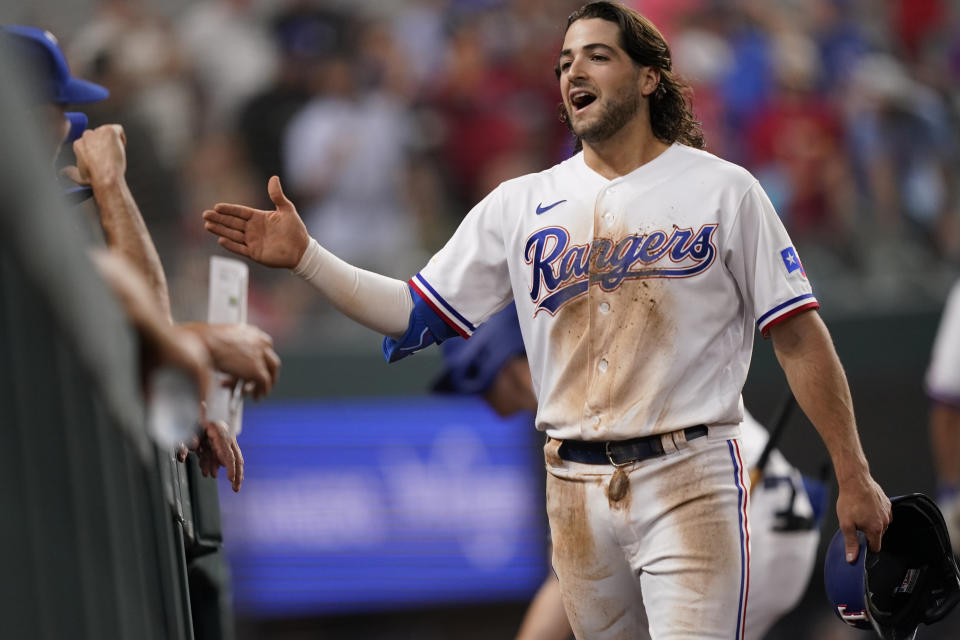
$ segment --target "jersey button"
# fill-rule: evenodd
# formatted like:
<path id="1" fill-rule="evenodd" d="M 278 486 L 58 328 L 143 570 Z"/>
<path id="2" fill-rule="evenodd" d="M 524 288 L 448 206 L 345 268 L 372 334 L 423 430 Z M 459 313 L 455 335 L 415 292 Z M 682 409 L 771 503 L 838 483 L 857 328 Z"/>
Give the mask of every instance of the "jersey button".
<path id="1" fill-rule="evenodd" d="M 601 359 L 598 364 L 598 368 L 601 373 L 606 371 L 608 367 L 608 361 L 605 359 Z"/>
<path id="2" fill-rule="evenodd" d="M 599 415 L 594 415 L 591 420 L 591 423 L 594 428 L 598 427 L 600 423 L 601 419 Z"/>
<path id="3" fill-rule="evenodd" d="M 604 222 L 607 226 L 610 226 L 613 222 L 613 215 L 609 212 L 607 212 L 603 214 L 602 218 Z"/>
<path id="4" fill-rule="evenodd" d="M 599 309 L 601 313 L 606 314 L 610 311 L 611 306 L 608 302 L 604 301 L 599 305 Z"/>

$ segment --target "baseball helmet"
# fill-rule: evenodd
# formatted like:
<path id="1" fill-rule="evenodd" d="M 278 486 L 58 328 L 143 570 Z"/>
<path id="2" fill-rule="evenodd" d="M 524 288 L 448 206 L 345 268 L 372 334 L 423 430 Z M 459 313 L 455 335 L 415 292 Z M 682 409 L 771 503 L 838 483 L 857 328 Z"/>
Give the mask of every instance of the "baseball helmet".
<path id="1" fill-rule="evenodd" d="M 827 595 L 837 615 L 849 625 L 866 630 L 873 629 L 883 640 L 913 640 L 920 624 L 932 624 L 945 617 L 960 600 L 960 572 L 954 559 L 945 522 L 935 502 L 923 494 L 916 493 L 892 498 L 892 520 L 882 539 L 882 549 L 878 552 L 868 551 L 864 534 L 859 532 L 859 556 L 854 564 L 846 563 L 844 539 L 841 530 L 836 532 L 829 546 L 825 561 L 825 583 Z"/>

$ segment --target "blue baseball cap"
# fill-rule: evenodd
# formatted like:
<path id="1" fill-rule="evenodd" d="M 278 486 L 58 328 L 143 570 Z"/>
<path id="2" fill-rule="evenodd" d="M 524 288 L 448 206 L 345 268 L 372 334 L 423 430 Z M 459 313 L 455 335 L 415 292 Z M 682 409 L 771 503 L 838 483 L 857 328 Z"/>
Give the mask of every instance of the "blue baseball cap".
<path id="1" fill-rule="evenodd" d="M 2 26 L 3 31 L 12 47 L 14 56 L 29 68 L 30 78 L 41 93 L 39 97 L 53 103 L 64 104 L 75 104 L 96 102 L 105 99 L 109 96 L 109 91 L 103 86 L 71 76 L 68 64 L 53 34 L 40 28 L 16 25 Z"/>

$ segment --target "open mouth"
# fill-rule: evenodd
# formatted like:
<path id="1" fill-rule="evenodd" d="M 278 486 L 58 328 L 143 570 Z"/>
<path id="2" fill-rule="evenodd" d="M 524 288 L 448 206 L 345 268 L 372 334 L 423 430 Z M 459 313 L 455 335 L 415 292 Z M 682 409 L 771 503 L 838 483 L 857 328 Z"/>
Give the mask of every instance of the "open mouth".
<path id="1" fill-rule="evenodd" d="M 588 90 L 582 89 L 574 89 L 569 94 L 570 102 L 574 109 L 575 114 L 580 112 L 591 104 L 596 100 L 596 96 Z"/>

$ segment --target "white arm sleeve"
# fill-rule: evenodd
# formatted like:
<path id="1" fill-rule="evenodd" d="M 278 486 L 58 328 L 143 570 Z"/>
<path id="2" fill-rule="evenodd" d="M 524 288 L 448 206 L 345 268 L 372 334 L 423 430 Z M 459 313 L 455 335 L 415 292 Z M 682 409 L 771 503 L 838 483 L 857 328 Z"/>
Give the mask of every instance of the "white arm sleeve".
<path id="1" fill-rule="evenodd" d="M 413 305 L 411 294 L 405 282 L 358 268 L 338 258 L 322 247 L 312 237 L 306 251 L 293 272 L 315 287 L 336 309 L 351 319 L 376 332 L 398 339 L 406 332 Z"/>

